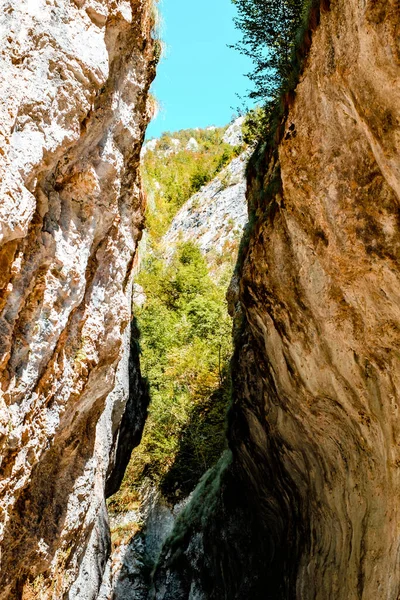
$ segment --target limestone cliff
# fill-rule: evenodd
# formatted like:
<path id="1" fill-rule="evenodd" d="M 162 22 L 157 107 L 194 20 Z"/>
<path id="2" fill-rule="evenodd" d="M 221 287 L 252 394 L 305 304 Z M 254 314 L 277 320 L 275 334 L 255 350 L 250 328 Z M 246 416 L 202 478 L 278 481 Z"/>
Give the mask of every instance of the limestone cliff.
<path id="1" fill-rule="evenodd" d="M 143 600 L 148 598 L 151 584 L 151 573 L 164 542 L 172 530 L 175 521 L 187 502 L 187 498 L 204 472 L 217 461 L 225 446 L 224 425 L 229 393 L 224 396 L 219 375 L 213 385 L 196 390 L 199 372 L 184 369 L 182 379 L 191 379 L 190 397 L 184 407 L 176 396 L 171 403 L 165 382 L 172 377 L 161 369 L 157 375 L 151 367 L 155 360 L 172 367 L 174 354 L 190 357 L 196 351 L 196 338 L 189 332 L 186 350 L 177 344 L 158 356 L 146 323 L 146 310 L 153 327 L 157 313 L 183 318 L 178 311 L 165 312 L 163 292 L 154 292 L 154 278 L 145 280 L 154 269 L 154 258 L 159 253 L 166 267 L 182 242 L 191 242 L 197 245 L 206 260 L 206 271 L 210 276 L 206 287 L 213 283 L 217 292 L 210 307 L 209 296 L 204 304 L 212 311 L 216 300 L 220 309 L 217 321 L 226 320 L 226 328 L 221 336 L 229 348 L 226 358 L 220 338 L 212 351 L 217 359 L 219 373 L 222 361 L 228 361 L 231 354 L 230 335 L 231 325 L 225 298 L 226 284 L 232 274 L 240 238 L 247 218 L 245 171 L 250 149 L 244 150 L 241 135 L 241 118 L 226 128 L 184 131 L 146 142 L 142 150 L 144 184 L 148 197 L 148 208 L 159 215 L 167 206 L 157 202 L 155 191 L 162 197 L 168 196 L 170 179 L 165 180 L 158 170 L 158 180 L 150 177 L 148 160 L 163 162 L 177 155 L 177 160 L 168 166 L 175 177 L 183 158 L 192 159 L 193 152 L 202 153 L 194 159 L 201 163 L 208 158 L 211 143 L 227 152 L 226 144 L 238 149 L 231 154 L 229 164 L 217 173 L 213 179 L 188 199 L 176 213 L 158 248 L 154 221 L 149 217 L 139 249 L 139 265 L 143 270 L 135 279 L 133 301 L 137 308 L 138 324 L 142 329 L 140 342 L 142 370 L 148 377 L 150 390 L 153 396 L 141 446 L 135 450 L 120 490 L 109 502 L 109 510 L 112 546 L 111 555 L 106 569 L 110 576 L 104 579 L 98 600 Z M 169 444 L 166 454 L 167 465 L 161 478 L 148 470 L 160 464 L 160 442 L 164 429 L 178 442 L 176 448 Z M 161 398 L 162 420 L 169 419 L 167 427 L 157 419 L 157 396 Z M 217 139 L 207 138 L 207 149 L 202 148 L 203 134 L 218 133 Z M 212 376 L 212 363 L 205 368 L 208 377 Z M 157 280 L 166 281 L 165 271 L 161 271 Z M 179 414 L 179 422 L 169 416 L 174 413 Z M 208 452 L 200 445 L 205 438 Z M 156 336 L 160 339 L 161 331 L 157 325 Z M 152 308 L 157 298 L 157 312 Z M 208 345 L 213 343 L 209 336 Z"/>
<path id="2" fill-rule="evenodd" d="M 241 252 L 238 276 L 237 315 L 242 314 L 242 323 L 236 332 L 236 352 L 233 364 L 234 396 L 229 428 L 232 457 L 206 478 L 163 552 L 156 576 L 156 599 L 219 598 L 295 598 L 305 600 L 398 599 L 400 591 L 399 552 L 400 505 L 399 500 L 400 432 L 399 428 L 400 342 L 400 220 L 400 14 L 398 0 L 331 0 L 314 9 L 306 42 L 313 40 L 294 96 L 287 99 L 287 113 L 274 141 L 260 145 L 248 168 L 248 199 L 252 226 Z"/>
<path id="3" fill-rule="evenodd" d="M 125 421 L 121 435 L 139 397 L 144 394 L 134 350 L 129 360 L 131 271 L 142 227 L 143 203 L 138 170 L 140 150 L 149 114 L 147 94 L 156 63 L 153 39 L 154 13 L 151 0 L 3 0 L 1 4 L 0 135 L 0 428 L 1 459 L 0 501 L 1 541 L 0 598 L 95 598 L 109 546 L 104 494 L 107 475 L 111 492 L 122 476 L 114 471 L 111 458 L 133 442 L 118 438 L 121 419 Z M 141 426 L 139 417 L 135 425 L 137 443 Z"/>
<path id="4" fill-rule="evenodd" d="M 162 241 L 166 256 L 171 256 L 178 241 L 191 241 L 197 244 L 211 263 L 213 254 L 221 254 L 228 245 L 235 246 L 234 242 L 240 238 L 247 220 L 247 215 L 245 195 L 246 184 L 244 175 L 250 151 L 245 150 L 208 184 L 195 194 L 186 202 L 175 216 L 169 228 Z"/>

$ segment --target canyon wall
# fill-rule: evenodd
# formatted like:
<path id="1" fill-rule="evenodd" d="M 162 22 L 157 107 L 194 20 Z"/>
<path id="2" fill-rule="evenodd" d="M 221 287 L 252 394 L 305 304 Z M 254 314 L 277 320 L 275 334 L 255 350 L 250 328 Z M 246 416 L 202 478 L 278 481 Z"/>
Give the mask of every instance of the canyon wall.
<path id="1" fill-rule="evenodd" d="M 248 194 L 250 225 L 239 256 L 238 273 L 228 292 L 236 323 L 236 349 L 233 365 L 233 403 L 229 418 L 231 458 L 227 457 L 203 481 L 163 551 L 155 577 L 154 597 L 160 600 L 198 599 L 291 598 L 306 600 L 398 599 L 400 591 L 399 551 L 400 527 L 400 431 L 399 427 L 400 385 L 400 13 L 398 0 L 331 0 L 314 9 L 305 43 L 313 40 L 294 96 L 287 98 L 286 116 L 274 140 L 260 144 L 248 167 Z"/>
<path id="2" fill-rule="evenodd" d="M 131 307 L 132 267 L 143 224 L 144 203 L 139 178 L 140 150 L 151 109 L 146 96 L 155 71 L 156 55 L 152 34 L 155 16 L 151 0 L 1 0 L 0 137 L 0 433 L 1 455 L 0 503 L 1 541 L 0 598 L 73 598 L 89 600 L 96 598 L 109 548 L 109 534 L 104 492 L 107 478 L 109 494 L 118 486 L 131 446 L 139 440 L 146 409 L 146 391 L 138 371 L 136 343 L 131 337 Z M 112 468 L 116 456 L 120 466 Z"/>

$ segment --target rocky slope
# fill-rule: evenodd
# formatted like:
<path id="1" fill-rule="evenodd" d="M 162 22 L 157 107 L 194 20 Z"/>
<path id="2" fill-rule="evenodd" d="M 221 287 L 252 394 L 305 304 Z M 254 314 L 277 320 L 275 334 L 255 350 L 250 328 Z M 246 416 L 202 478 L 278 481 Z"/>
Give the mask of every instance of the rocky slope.
<path id="1" fill-rule="evenodd" d="M 242 233 L 247 220 L 247 208 L 245 196 L 246 185 L 245 176 L 245 171 L 249 156 L 249 152 L 245 151 L 238 157 L 233 159 L 227 167 L 214 179 L 186 202 L 174 218 L 168 231 L 163 238 L 162 242 L 167 256 L 172 254 L 178 242 L 193 241 L 210 260 L 217 255 L 221 254 L 228 248 L 240 239 Z"/>
<path id="2" fill-rule="evenodd" d="M 312 38 L 310 51 L 294 97 L 287 99 L 287 115 L 276 141 L 261 145 L 250 162 L 248 188 L 251 228 L 243 245 L 236 283 L 231 290 L 231 300 L 237 316 L 236 351 L 233 367 L 234 395 L 229 427 L 232 458 L 228 457 L 204 480 L 163 551 L 155 578 L 155 596 L 158 600 L 244 598 L 343 600 L 382 598 L 396 600 L 400 594 L 399 551 L 399 411 L 400 277 L 399 272 L 400 128 L 400 15 L 398 1 L 330 0 L 314 9 L 306 42 Z"/>
<path id="3" fill-rule="evenodd" d="M 139 437 L 145 410 L 145 393 L 138 370 L 135 344 L 131 344 L 130 321 L 131 270 L 142 227 L 143 203 L 138 170 L 140 149 L 149 114 L 146 97 L 154 73 L 155 55 L 152 34 L 154 14 L 151 2 L 146 0 L 41 0 L 37 2 L 10 0 L 2 2 L 0 30 L 2 48 L 0 78 L 0 167 L 1 187 L 0 216 L 0 397 L 1 470 L 0 493 L 1 547 L 0 598 L 76 598 L 88 600 L 96 597 L 110 543 L 104 494 L 107 476 L 109 493 L 117 486 L 122 473 L 113 469 L 113 456 L 119 455 L 119 465 L 125 463 L 123 455 Z M 135 436 L 128 441 L 125 433 L 136 427 Z"/>

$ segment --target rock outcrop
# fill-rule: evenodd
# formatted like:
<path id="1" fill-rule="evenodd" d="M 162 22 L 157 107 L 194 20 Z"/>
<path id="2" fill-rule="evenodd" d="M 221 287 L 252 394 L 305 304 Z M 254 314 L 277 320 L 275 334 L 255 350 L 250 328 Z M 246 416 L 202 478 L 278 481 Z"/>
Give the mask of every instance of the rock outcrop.
<path id="1" fill-rule="evenodd" d="M 287 114 L 275 141 L 260 146 L 249 164 L 248 192 L 251 225 L 239 259 L 237 313 L 236 350 L 233 366 L 233 402 L 228 431 L 233 460 L 208 475 L 163 551 L 155 578 L 157 600 L 244 598 L 343 600 L 398 599 L 400 591 L 399 552 L 400 433 L 399 429 L 400 339 L 400 211 L 400 14 L 398 1 L 330 0 L 313 11 L 310 30 L 311 46 L 294 98 L 288 98 Z"/>
<path id="2" fill-rule="evenodd" d="M 163 238 L 162 242 L 167 256 L 171 256 L 178 242 L 192 241 L 198 245 L 204 255 L 209 258 L 213 255 L 222 253 L 239 240 L 247 220 L 245 169 L 249 158 L 249 151 L 247 150 L 235 158 L 208 184 L 190 198 L 182 207 L 174 218 L 168 231 Z"/>
<path id="3" fill-rule="evenodd" d="M 243 136 L 242 128 L 245 122 L 245 117 L 239 117 L 232 122 L 227 129 L 223 138 L 223 141 L 233 146 L 238 146 L 242 145 L 244 141 Z"/>
<path id="4" fill-rule="evenodd" d="M 145 412 L 146 394 L 138 370 L 135 344 L 130 332 L 132 267 L 143 224 L 143 202 L 138 167 L 144 131 L 150 116 L 146 98 L 156 64 L 153 38 L 154 12 L 151 0 L 3 0 L 1 13 L 0 128 L 0 427 L 1 458 L 0 500 L 1 544 L 0 599 L 73 598 L 89 600 L 96 597 L 109 547 L 109 535 L 104 493 L 107 478 L 112 492 L 122 475 L 113 469 L 113 456 L 121 457 L 139 437 Z M 139 397 L 144 400 L 135 412 Z"/>

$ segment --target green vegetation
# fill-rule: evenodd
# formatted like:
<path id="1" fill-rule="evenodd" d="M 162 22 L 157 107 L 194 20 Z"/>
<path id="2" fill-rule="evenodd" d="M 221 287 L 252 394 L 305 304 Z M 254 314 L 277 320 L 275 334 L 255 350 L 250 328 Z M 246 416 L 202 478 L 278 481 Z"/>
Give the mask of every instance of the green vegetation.
<path id="1" fill-rule="evenodd" d="M 248 76 L 254 87 L 248 94 L 249 98 L 258 101 L 259 105 L 256 109 L 249 111 L 244 128 L 250 129 L 250 136 L 245 133 L 245 140 L 248 144 L 251 139 L 274 139 L 275 133 L 286 112 L 288 99 L 294 93 L 311 41 L 312 30 L 319 21 L 320 9 L 328 10 L 330 0 L 232 0 L 238 11 L 238 17 L 235 21 L 235 25 L 242 32 L 242 40 L 232 47 L 251 59 L 255 67 Z"/>
<path id="2" fill-rule="evenodd" d="M 188 198 L 216 176 L 230 161 L 234 157 L 240 153 L 241 148 L 234 148 L 222 141 L 226 128 L 211 128 L 200 130 L 184 130 L 173 134 L 165 133 L 158 142 L 155 150 L 148 150 L 144 156 L 142 173 L 148 197 L 147 226 L 154 244 L 163 236 L 176 213 Z M 192 137 L 196 142 L 197 148 L 189 151 L 185 148 Z M 180 145 L 174 145 L 176 139 Z"/>
<path id="3" fill-rule="evenodd" d="M 255 87 L 249 94 L 249 97 L 260 101 L 264 104 L 275 104 L 293 69 L 293 52 L 296 42 L 296 36 L 302 19 L 305 0 L 233 0 L 238 12 L 238 18 L 234 20 L 236 27 L 242 32 L 243 38 L 235 47 L 243 54 L 251 58 L 254 64 L 254 71 L 247 76 Z"/>
<path id="4" fill-rule="evenodd" d="M 268 124 L 268 119 L 266 110 L 260 106 L 257 106 L 246 114 L 244 122 L 242 126 L 243 138 L 244 142 L 250 145 L 254 144 L 262 137 L 263 133 L 267 130 Z"/>
<path id="5" fill-rule="evenodd" d="M 168 262 L 152 254 L 147 258 L 139 278 L 147 297 L 145 305 L 136 312 L 141 331 L 141 362 L 143 373 L 149 380 L 152 398 L 142 443 L 134 452 L 121 490 L 111 501 L 110 506 L 113 511 L 126 510 L 133 507 L 138 498 L 141 486 L 146 479 L 158 485 L 166 498 L 175 501 L 191 492 L 203 473 L 217 461 L 225 447 L 225 413 L 229 401 L 230 383 L 228 363 L 231 355 L 231 321 L 227 313 L 225 295 L 226 285 L 231 269 L 230 262 L 218 281 L 211 279 L 206 261 L 195 244 L 189 242 L 179 244 L 172 260 Z"/>
<path id="6" fill-rule="evenodd" d="M 161 240 L 177 211 L 199 188 L 217 175 L 242 149 L 223 143 L 225 128 L 213 128 L 206 130 L 187 130 L 172 134 L 165 134 L 154 145 L 153 149 L 148 148 L 143 159 L 142 174 L 148 198 L 147 222 L 148 244 L 137 281 L 143 288 L 146 300 L 142 308 L 134 308 L 140 332 L 141 368 L 150 385 L 151 401 L 142 441 L 134 451 L 120 490 L 109 501 L 109 509 L 115 513 L 138 509 L 144 489 L 150 483 L 156 486 L 167 500 L 174 504 L 193 490 L 204 473 L 218 461 L 226 447 L 225 423 L 230 397 L 230 380 L 229 363 L 232 352 L 232 322 L 228 314 L 225 294 L 235 265 L 239 239 L 227 241 L 222 253 L 211 251 L 206 260 L 194 242 L 177 243 L 171 258 L 165 259 Z M 121 531 L 115 531 L 116 540 L 121 537 Z"/>

